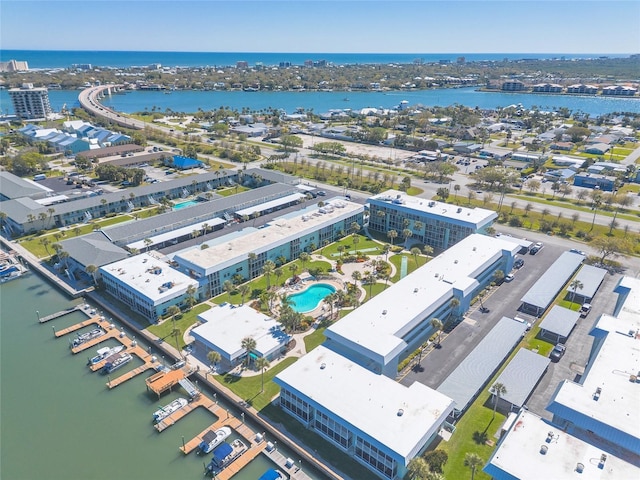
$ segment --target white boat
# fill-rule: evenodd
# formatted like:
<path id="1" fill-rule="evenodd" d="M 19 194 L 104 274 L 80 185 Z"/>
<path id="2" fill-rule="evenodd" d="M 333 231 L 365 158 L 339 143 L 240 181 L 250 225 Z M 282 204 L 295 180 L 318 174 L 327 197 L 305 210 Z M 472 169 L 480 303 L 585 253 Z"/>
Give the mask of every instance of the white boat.
<path id="1" fill-rule="evenodd" d="M 100 328 L 97 328 L 83 334 L 77 336 L 72 342 L 71 347 L 74 348 L 79 346 L 93 339 L 101 336 L 105 334 L 106 332 Z"/>
<path id="2" fill-rule="evenodd" d="M 231 433 L 231 428 L 224 426 L 217 430 L 210 430 L 203 436 L 203 440 L 198 447 L 199 451 L 206 454 L 211 452 L 224 441 L 228 438 Z"/>
<path id="3" fill-rule="evenodd" d="M 132 360 L 133 358 L 131 355 L 125 352 L 121 352 L 112 355 L 107 358 L 104 366 L 102 370 L 103 373 L 108 374 L 120 368 Z"/>
<path id="4" fill-rule="evenodd" d="M 124 350 L 125 346 L 121 345 L 120 346 L 110 347 L 105 347 L 101 348 L 96 351 L 96 355 L 88 360 L 88 365 L 94 365 L 98 363 L 112 355 L 120 352 Z"/>
<path id="5" fill-rule="evenodd" d="M 184 398 L 180 397 L 169 404 L 156 410 L 153 415 L 154 422 L 157 423 L 167 417 L 171 414 L 187 405 L 188 401 Z"/>

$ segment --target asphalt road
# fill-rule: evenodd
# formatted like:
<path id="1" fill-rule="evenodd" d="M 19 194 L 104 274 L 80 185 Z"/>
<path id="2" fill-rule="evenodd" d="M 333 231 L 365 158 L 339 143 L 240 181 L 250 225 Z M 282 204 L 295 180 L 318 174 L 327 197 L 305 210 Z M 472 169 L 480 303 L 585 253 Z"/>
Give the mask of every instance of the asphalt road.
<path id="1" fill-rule="evenodd" d="M 422 360 L 419 369 L 414 368 L 401 379 L 401 383 L 408 386 L 416 381 L 436 389 L 488 333 L 504 315 L 511 318 L 518 316 L 538 325 L 541 320 L 519 312 L 520 299 L 547 269 L 562 253 L 570 248 L 582 247 L 564 239 L 535 234 L 526 238 L 535 241 L 543 241 L 545 247 L 536 255 L 519 255 L 526 261 L 522 268 L 514 271 L 515 277 L 512 282 L 505 282 L 495 289 L 482 301 L 488 311 L 481 313 L 479 302 L 468 312 L 464 320 L 442 339 L 441 348 L 429 350 Z M 622 275 L 607 275 L 592 303 L 592 310 L 586 318 L 579 320 L 566 343 L 567 351 L 558 363 L 551 363 L 547 371 L 535 389 L 527 403 L 528 409 L 545 418 L 552 418 L 545 409 L 558 385 L 561 381 L 566 379 L 574 381 L 582 371 L 588 359 L 593 339 L 588 334 L 594 322 L 601 313 L 612 313 L 615 303 L 616 295 L 612 291 Z M 634 274 L 627 270 L 627 274 Z"/>

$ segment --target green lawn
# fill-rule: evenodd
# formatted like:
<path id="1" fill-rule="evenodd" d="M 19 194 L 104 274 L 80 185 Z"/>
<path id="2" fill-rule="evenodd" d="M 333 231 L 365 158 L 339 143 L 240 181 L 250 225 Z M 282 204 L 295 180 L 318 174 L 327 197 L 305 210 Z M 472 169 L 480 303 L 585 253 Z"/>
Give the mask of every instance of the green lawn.
<path id="1" fill-rule="evenodd" d="M 322 253 L 325 257 L 337 260 L 339 257 L 338 247 L 343 246 L 344 250 L 341 254 L 346 255 L 350 252 L 355 252 L 355 247 L 351 235 L 347 235 L 341 239 L 323 248 Z M 382 245 L 376 241 L 367 239 L 364 235 L 358 235 L 359 241 L 357 245 L 357 249 L 358 251 L 368 255 L 377 255 L 382 253 Z M 377 250 L 373 251 L 370 251 L 372 248 Z"/>
<path id="2" fill-rule="evenodd" d="M 207 304 L 199 304 L 190 310 L 180 315 L 176 316 L 175 327 L 180 330 L 179 345 L 180 349 L 184 348 L 185 344 L 183 337 L 185 331 L 197 321 L 197 315 L 212 308 Z M 175 346 L 175 338 L 170 335 L 174 328 L 174 323 L 170 318 L 157 325 L 152 325 L 147 328 L 147 330 L 162 339 L 168 342 L 173 346 Z"/>
<path id="3" fill-rule="evenodd" d="M 324 331 L 327 329 L 324 327 L 319 327 L 312 333 L 304 337 L 304 340 L 306 351 L 309 352 L 315 348 L 323 343 L 326 337 L 325 338 Z"/>
<path id="4" fill-rule="evenodd" d="M 396 274 L 390 279 L 394 283 L 400 280 L 400 273 L 402 258 L 407 256 L 407 274 L 411 273 L 420 267 L 426 264 L 428 260 L 428 257 L 421 255 L 417 255 L 417 266 L 416 264 L 416 260 L 412 254 L 406 253 L 399 253 L 401 254 L 396 254 L 389 257 L 389 261 L 394 265 L 396 269 Z"/>
<path id="5" fill-rule="evenodd" d="M 409 195 L 416 196 L 424 192 L 423 191 L 423 190 L 417 187 L 413 186 L 410 186 L 406 193 Z"/>
<path id="6" fill-rule="evenodd" d="M 384 283 L 377 282 L 371 286 L 369 285 L 362 285 L 366 293 L 365 297 L 364 302 L 368 301 L 370 298 L 374 297 L 389 287 Z M 388 284 L 391 285 L 391 283 Z M 371 291 L 371 296 L 370 294 Z"/>
<path id="7" fill-rule="evenodd" d="M 224 189 L 218 190 L 217 189 L 215 193 L 224 197 L 235 195 L 235 194 L 250 190 L 250 188 L 238 185 L 238 186 L 226 188 Z"/>
<path id="8" fill-rule="evenodd" d="M 223 385 L 228 388 L 258 411 L 264 409 L 279 392 L 279 386 L 272 381 L 276 375 L 297 361 L 296 357 L 290 357 L 285 359 L 272 368 L 269 369 L 264 372 L 264 391 L 261 393 L 262 385 L 262 375 L 249 376 L 245 377 L 238 377 L 231 375 L 212 375 L 216 380 Z"/>

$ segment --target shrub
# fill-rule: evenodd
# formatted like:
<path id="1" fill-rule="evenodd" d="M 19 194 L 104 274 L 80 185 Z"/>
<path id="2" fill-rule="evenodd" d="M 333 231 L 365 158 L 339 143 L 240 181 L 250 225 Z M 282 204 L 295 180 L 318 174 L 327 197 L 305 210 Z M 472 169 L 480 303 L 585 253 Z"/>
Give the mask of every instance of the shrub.
<path id="1" fill-rule="evenodd" d="M 522 227 L 523 223 L 521 218 L 518 216 L 517 216 L 514 215 L 509 218 L 509 226 L 516 227 Z"/>

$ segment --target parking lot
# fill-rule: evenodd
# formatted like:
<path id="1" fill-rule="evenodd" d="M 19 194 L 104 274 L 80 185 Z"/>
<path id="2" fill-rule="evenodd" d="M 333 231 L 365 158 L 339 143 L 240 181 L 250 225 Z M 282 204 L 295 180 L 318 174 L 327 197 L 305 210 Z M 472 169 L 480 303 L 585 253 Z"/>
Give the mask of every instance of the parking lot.
<path id="1" fill-rule="evenodd" d="M 545 246 L 535 255 L 517 255 L 525 261 L 522 268 L 514 270 L 513 280 L 493 289 L 488 296 L 483 299 L 485 310 L 481 311 L 480 302 L 476 303 L 467 314 L 464 320 L 451 331 L 442 341 L 440 349 L 431 349 L 421 362 L 421 368 L 411 370 L 400 382 L 406 386 L 418 381 L 432 388 L 437 388 L 488 333 L 503 316 L 513 318 L 517 316 L 526 320 L 537 326 L 541 320 L 518 311 L 521 298 L 546 270 L 561 254 L 569 249 L 565 240 L 551 237 L 541 239 Z M 601 313 L 611 313 L 615 302 L 611 302 L 612 290 L 621 276 L 607 274 L 592 303 L 592 310 L 586 318 L 580 319 L 566 342 L 567 351 L 558 363 L 551 363 L 547 371 L 535 389 L 527 403 L 528 409 L 545 418 L 552 418 L 545 409 L 554 391 L 563 379 L 576 380 L 576 376 L 582 373 L 589 356 L 593 338 L 588 334 L 594 322 Z"/>

